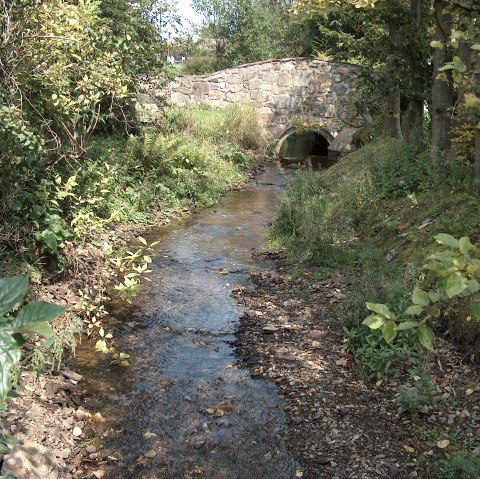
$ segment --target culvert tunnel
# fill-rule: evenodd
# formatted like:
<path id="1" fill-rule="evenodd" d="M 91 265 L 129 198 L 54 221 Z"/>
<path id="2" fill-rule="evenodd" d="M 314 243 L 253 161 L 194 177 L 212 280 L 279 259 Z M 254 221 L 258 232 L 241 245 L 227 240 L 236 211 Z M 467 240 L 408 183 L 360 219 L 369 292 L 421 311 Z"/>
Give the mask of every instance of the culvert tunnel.
<path id="1" fill-rule="evenodd" d="M 313 168 L 325 168 L 329 166 L 328 149 L 331 141 L 325 135 L 317 131 L 310 131 L 298 132 L 294 131 L 283 138 L 276 152 L 284 165 L 303 163 L 310 161 Z"/>

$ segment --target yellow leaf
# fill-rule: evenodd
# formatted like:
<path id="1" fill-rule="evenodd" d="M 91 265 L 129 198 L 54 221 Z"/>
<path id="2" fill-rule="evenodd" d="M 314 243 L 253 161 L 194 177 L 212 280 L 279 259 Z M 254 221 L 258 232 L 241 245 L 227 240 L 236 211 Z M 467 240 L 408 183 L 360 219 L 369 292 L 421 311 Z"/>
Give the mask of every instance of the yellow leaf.
<path id="1" fill-rule="evenodd" d="M 437 447 L 441 449 L 444 449 L 448 447 L 450 443 L 450 441 L 445 439 L 437 442 Z"/>
<path id="2" fill-rule="evenodd" d="M 414 448 L 410 446 L 405 444 L 404 446 L 403 444 L 403 449 L 408 453 L 410 454 L 415 452 L 415 449 Z"/>

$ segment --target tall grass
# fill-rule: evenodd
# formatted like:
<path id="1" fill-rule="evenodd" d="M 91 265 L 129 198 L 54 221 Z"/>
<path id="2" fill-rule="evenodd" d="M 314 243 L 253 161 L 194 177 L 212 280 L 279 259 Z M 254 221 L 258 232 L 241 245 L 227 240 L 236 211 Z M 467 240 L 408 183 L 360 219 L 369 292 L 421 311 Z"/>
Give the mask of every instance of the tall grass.
<path id="1" fill-rule="evenodd" d="M 425 257 L 430 254 L 435 232 L 445 232 L 458 236 L 468 235 L 475 239 L 480 235 L 480 209 L 477 193 L 473 190 L 472 171 L 461 165 L 432 155 L 424 145 L 393 140 L 384 140 L 366 146 L 345 158 L 328 170 L 316 172 L 307 169 L 299 172 L 284 195 L 271 232 L 272 245 L 285 247 L 289 257 L 302 260 L 317 268 L 339 268 L 350 285 L 347 296 L 339 312 L 346 325 L 357 327 L 366 315 L 365 301 L 387 303 L 394 308 L 402 309 L 416 281 Z M 429 225 L 420 227 L 424 221 Z"/>

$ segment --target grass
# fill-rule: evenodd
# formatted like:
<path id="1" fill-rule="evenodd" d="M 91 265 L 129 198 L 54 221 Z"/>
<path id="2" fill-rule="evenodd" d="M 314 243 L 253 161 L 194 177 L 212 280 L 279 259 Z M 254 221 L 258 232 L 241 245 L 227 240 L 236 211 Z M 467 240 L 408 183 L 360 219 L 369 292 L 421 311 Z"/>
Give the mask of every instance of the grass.
<path id="1" fill-rule="evenodd" d="M 365 329 L 360 323 L 368 314 L 365 305 L 366 301 L 389 304 L 396 312 L 404 310 L 416 282 L 423 277 L 422 266 L 426 257 L 435 249 L 434 235 L 441 232 L 448 233 L 456 237 L 469 236 L 474 243 L 480 236 L 480 204 L 478 195 L 474 188 L 471 168 L 432 156 L 426 147 L 419 144 L 408 144 L 395 140 L 382 140 L 368 145 L 348 156 L 327 170 L 317 172 L 306 169 L 298 173 L 283 197 L 270 237 L 272 246 L 286 248 L 287 255 L 296 261 L 301 260 L 321 271 L 331 274 L 332 269 L 340 271 L 349 285 L 347 297 L 338 311 L 348 329 Z M 465 322 L 461 304 L 457 304 L 447 321 L 454 321 L 458 341 L 468 347 L 480 338 L 480 325 Z M 375 342 L 365 330 L 362 340 Z M 448 329 L 450 322 L 436 325 L 443 330 Z"/>

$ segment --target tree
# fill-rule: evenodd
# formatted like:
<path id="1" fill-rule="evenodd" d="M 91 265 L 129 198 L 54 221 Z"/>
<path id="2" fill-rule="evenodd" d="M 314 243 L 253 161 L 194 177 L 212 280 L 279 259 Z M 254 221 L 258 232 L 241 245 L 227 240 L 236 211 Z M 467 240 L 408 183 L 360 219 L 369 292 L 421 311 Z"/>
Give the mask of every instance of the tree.
<path id="1" fill-rule="evenodd" d="M 100 125 L 125 129 L 134 119 L 130 107 L 137 79 L 141 75 L 158 68 L 156 57 L 160 39 L 148 9 L 154 2 L 130 2 L 126 0 L 48 0 L 0 0 L 0 22 L 2 33 L 0 48 L 0 160 L 3 168 L 0 183 L 0 240 L 13 248 L 23 241 L 36 237 L 38 231 L 49 231 L 61 236 L 67 234 L 63 218 L 51 211 L 53 204 L 49 195 L 55 188 L 55 178 L 73 165 L 88 161 L 86 152 L 89 139 Z"/>
<path id="2" fill-rule="evenodd" d="M 308 44 L 307 51 L 311 51 L 311 42 L 301 42 L 298 38 L 303 38 L 310 32 L 304 26 L 291 21 L 288 11 L 290 3 L 279 1 L 251 0 L 194 0 L 193 7 L 204 17 L 203 37 L 213 39 L 215 44 L 216 68 L 223 68 L 250 62 L 296 55 L 305 53 L 305 45 Z"/>
<path id="3" fill-rule="evenodd" d="M 362 0 L 340 1 L 321 1 L 301 0 L 294 5 L 293 10 L 297 15 L 308 18 L 315 18 L 319 26 L 318 47 L 321 53 L 326 53 L 335 60 L 353 61 L 363 67 L 362 76 L 370 100 L 381 98 L 385 132 L 394 137 L 402 138 L 401 104 L 408 104 L 408 121 L 402 122 L 405 130 L 418 132 L 422 127 L 426 85 L 429 81 L 428 50 L 428 13 L 427 2 L 423 0 L 367 1 Z"/>
<path id="4" fill-rule="evenodd" d="M 449 59 L 448 42 L 450 38 L 452 29 L 452 16 L 446 11 L 447 3 L 445 0 L 434 0 L 435 30 L 434 41 L 438 48 L 435 48 L 432 95 L 432 147 L 436 150 L 440 151 L 449 149 L 450 145 L 451 116 L 454 103 L 454 94 L 453 90 L 452 77 L 449 72 L 442 72 L 442 68 Z"/>

